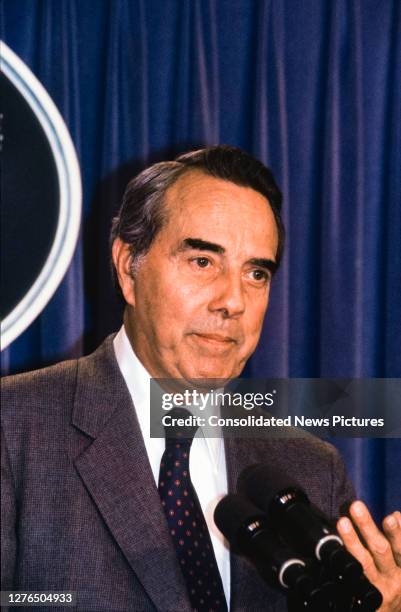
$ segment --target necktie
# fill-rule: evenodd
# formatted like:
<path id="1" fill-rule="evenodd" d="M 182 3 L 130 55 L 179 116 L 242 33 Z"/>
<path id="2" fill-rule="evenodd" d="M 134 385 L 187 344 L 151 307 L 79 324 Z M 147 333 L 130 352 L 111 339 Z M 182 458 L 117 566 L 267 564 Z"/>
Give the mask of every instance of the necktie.
<path id="1" fill-rule="evenodd" d="M 189 458 L 191 446 L 197 427 L 186 428 L 179 431 L 175 430 L 175 438 L 166 437 L 166 448 L 161 460 L 158 489 L 170 532 L 184 577 L 193 609 L 199 611 L 228 612 L 222 583 L 208 529 L 195 491 L 190 478 L 189 467 Z M 173 409 L 172 416 L 189 416 L 188 411 L 181 409 Z"/>

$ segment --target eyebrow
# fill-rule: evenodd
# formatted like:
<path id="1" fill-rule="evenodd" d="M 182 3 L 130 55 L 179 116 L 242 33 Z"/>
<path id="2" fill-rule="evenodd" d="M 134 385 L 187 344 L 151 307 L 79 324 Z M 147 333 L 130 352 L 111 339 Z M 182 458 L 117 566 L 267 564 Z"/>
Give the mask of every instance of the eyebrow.
<path id="1" fill-rule="evenodd" d="M 263 258 L 254 258 L 250 260 L 249 259 L 249 263 L 256 266 L 267 269 L 273 275 L 277 270 L 278 266 L 276 262 L 272 260 Z"/>
<path id="2" fill-rule="evenodd" d="M 178 250 L 179 251 L 194 249 L 202 251 L 208 251 L 223 254 L 226 252 L 225 248 L 218 244 L 214 243 L 198 238 L 185 238 L 182 242 Z M 276 262 L 270 259 L 264 258 L 253 258 L 248 262 L 251 264 L 268 270 L 272 275 L 276 272 L 278 267 Z"/>
<path id="3" fill-rule="evenodd" d="M 187 238 L 182 241 L 178 251 L 190 250 L 188 249 L 194 249 L 204 251 L 209 251 L 221 254 L 225 253 L 225 248 L 218 244 L 207 241 L 197 238 Z"/>

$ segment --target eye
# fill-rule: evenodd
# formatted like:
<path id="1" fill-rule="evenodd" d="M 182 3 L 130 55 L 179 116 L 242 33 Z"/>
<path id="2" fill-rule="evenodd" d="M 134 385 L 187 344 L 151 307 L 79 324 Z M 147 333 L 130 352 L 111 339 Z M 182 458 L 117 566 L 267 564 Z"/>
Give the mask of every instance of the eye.
<path id="1" fill-rule="evenodd" d="M 210 264 L 210 260 L 208 258 L 204 257 L 195 257 L 197 258 L 193 258 L 191 261 L 195 262 L 198 267 L 202 268 L 206 268 Z"/>
<path id="2" fill-rule="evenodd" d="M 255 269 L 251 271 L 252 278 L 256 281 L 261 284 L 263 283 L 267 283 L 270 279 L 270 274 L 264 270 L 262 269 Z"/>

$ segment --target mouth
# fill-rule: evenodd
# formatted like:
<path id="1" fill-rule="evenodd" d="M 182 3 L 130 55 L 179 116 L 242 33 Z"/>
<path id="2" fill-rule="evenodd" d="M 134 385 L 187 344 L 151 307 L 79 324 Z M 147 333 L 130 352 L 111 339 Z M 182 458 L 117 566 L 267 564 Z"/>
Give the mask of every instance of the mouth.
<path id="1" fill-rule="evenodd" d="M 224 347 L 226 348 L 232 345 L 237 344 L 237 341 L 233 338 L 229 336 L 221 334 L 211 333 L 195 333 L 191 334 L 202 342 L 209 344 L 212 346 L 220 347 Z"/>

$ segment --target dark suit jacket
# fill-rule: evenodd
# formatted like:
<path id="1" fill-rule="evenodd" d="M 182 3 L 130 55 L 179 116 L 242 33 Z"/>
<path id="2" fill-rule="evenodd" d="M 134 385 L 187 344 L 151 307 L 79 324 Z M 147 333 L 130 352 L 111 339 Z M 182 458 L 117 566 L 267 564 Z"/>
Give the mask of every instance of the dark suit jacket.
<path id="1" fill-rule="evenodd" d="M 3 482 L 2 487 L 2 590 L 71 590 L 78 592 L 78 609 L 88 611 L 190 611 L 190 606 L 180 568 L 175 555 L 131 399 L 115 358 L 112 343 L 113 337 L 109 337 L 93 355 L 34 372 L 4 379 L 2 389 L 3 420 L 2 461 Z M 263 441 L 226 439 L 226 454 L 229 488 L 233 492 L 239 474 L 246 465 L 262 461 L 273 461 L 290 471 L 305 488 L 314 502 L 330 515 L 336 515 L 340 504 L 352 495 L 352 489 L 345 479 L 343 465 L 333 447 L 318 440 L 277 440 Z M 283 595 L 270 589 L 245 560 L 233 556 L 231 566 L 231 610 L 281 612 L 287 609 Z"/>

